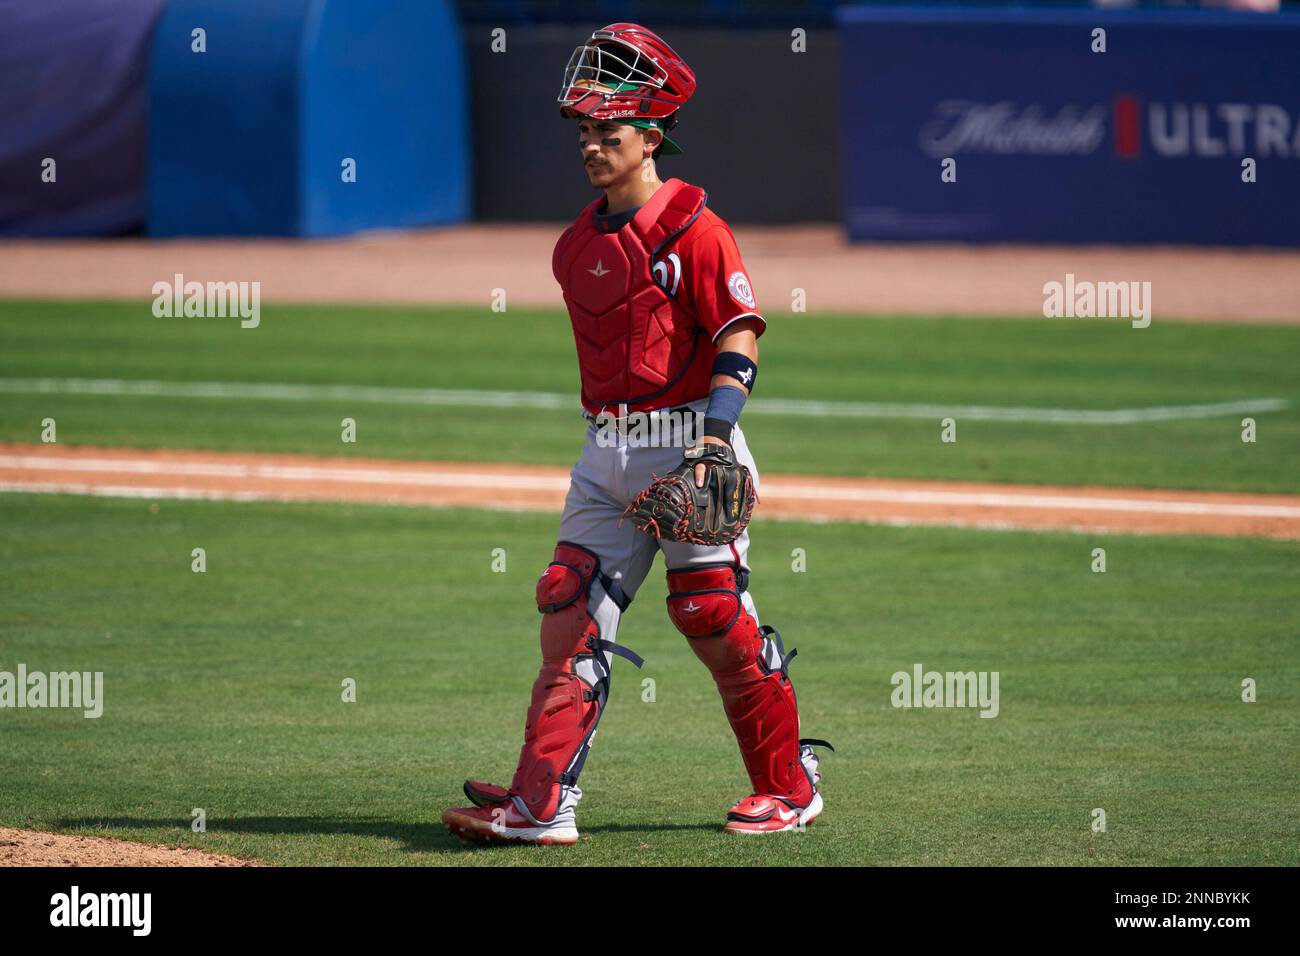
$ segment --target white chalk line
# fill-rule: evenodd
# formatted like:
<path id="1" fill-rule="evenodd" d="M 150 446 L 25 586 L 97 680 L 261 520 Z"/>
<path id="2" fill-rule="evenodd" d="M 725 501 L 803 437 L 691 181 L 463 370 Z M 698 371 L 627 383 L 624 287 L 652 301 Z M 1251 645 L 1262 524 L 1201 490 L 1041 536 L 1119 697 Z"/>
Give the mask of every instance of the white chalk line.
<path id="1" fill-rule="evenodd" d="M 143 499 L 148 498 L 243 502 L 298 500 L 286 495 L 258 492 L 243 492 L 223 490 L 185 489 L 162 487 L 97 485 L 68 482 L 40 482 L 0 481 L 0 492 L 17 493 L 60 494 L 98 497 Z"/>
<path id="2" fill-rule="evenodd" d="M 408 469 L 394 470 L 362 466 L 357 467 L 158 461 L 149 459 L 83 458 L 31 455 L 0 455 L 0 469 L 195 477 L 242 478 L 331 483 L 355 483 L 413 487 L 433 487 L 477 490 L 486 488 L 560 493 L 568 488 L 568 477 L 449 472 Z M 1109 512 L 1300 519 L 1300 506 L 1123 498 L 1034 492 L 941 491 L 937 490 L 841 487 L 774 482 L 764 481 L 762 495 L 769 500 L 872 502 L 885 504 L 1040 509 Z"/>
<path id="3" fill-rule="evenodd" d="M 1045 509 L 1258 517 L 1300 518 L 1300 506 L 1242 504 L 1222 502 L 1192 502 L 1024 493 L 978 492 L 954 492 L 890 489 L 867 489 L 788 485 L 765 483 L 766 493 L 785 498 L 851 501 L 905 504 Z"/>
<path id="4" fill-rule="evenodd" d="M 0 393 L 102 395 L 149 397 L 326 402 L 563 410 L 579 411 L 577 400 L 569 394 L 542 392 L 273 383 L 209 382 L 174 382 L 151 380 L 39 378 L 31 379 L 0 379 Z M 970 405 L 830 401 L 756 398 L 747 401 L 745 414 L 810 417 L 937 419 L 948 417 L 967 420 L 1106 425 L 1197 419 L 1223 415 L 1280 411 L 1290 406 L 1288 400 L 1272 398 L 1106 410 Z"/>
<path id="5" fill-rule="evenodd" d="M 255 479 L 260 478 L 285 481 L 312 481 L 377 484 L 399 486 L 546 491 L 566 491 L 569 485 L 568 477 L 465 473 L 344 467 L 156 461 L 144 459 L 102 459 L 0 454 L 0 468 L 128 474 Z"/>
<path id="6" fill-rule="evenodd" d="M 165 487 L 93 485 L 70 482 L 33 483 L 0 481 L 0 493 L 62 494 L 76 496 L 134 499 L 185 500 L 250 503 L 263 502 L 288 503 L 350 503 L 370 505 L 395 505 L 409 507 L 430 507 L 426 505 L 416 505 L 393 498 L 386 500 L 324 499 L 288 493 L 262 492 L 237 492 L 225 490 L 183 489 Z M 1006 521 L 990 521 L 937 518 L 872 517 L 864 519 L 854 519 L 853 523 L 900 527 L 952 527 L 1002 531 L 1037 530 Z M 492 503 L 462 507 L 481 510 L 523 513 L 553 513 L 554 507 L 542 504 L 512 503 Z M 846 518 L 821 515 L 806 516 L 789 513 L 778 513 L 759 516 L 765 520 L 821 524 L 843 523 Z M 1142 534 L 1137 531 L 1123 530 L 1117 533 Z"/>
<path id="7" fill-rule="evenodd" d="M 467 509 L 519 513 L 554 513 L 554 508 L 548 504 L 520 502 L 444 506 L 403 501 L 394 495 L 386 499 L 323 498 L 319 496 L 286 492 L 240 491 L 209 489 L 191 489 L 167 487 L 95 485 L 70 482 L 33 483 L 0 481 L 0 493 L 54 494 L 108 498 L 163 500 L 187 500 L 242 503 L 347 504 L 433 508 L 444 510 Z"/>

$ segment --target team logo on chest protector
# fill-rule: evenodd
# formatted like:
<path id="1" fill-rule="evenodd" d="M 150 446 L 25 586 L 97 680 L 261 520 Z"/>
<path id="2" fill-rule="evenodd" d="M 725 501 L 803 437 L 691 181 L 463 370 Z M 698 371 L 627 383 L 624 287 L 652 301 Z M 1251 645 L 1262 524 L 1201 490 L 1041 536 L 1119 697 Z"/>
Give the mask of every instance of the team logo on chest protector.
<path id="1" fill-rule="evenodd" d="M 676 252 L 669 254 L 665 259 L 654 262 L 652 269 L 652 273 L 657 284 L 671 296 L 676 296 L 682 275 L 682 263 Z"/>

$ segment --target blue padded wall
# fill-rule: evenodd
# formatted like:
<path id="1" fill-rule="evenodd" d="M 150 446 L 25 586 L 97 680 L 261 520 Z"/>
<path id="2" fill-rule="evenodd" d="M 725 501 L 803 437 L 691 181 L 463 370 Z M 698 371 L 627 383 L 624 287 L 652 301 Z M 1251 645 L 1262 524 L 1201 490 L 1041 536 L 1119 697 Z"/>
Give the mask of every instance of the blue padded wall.
<path id="1" fill-rule="evenodd" d="M 155 32 L 150 81 L 149 232 L 154 235 L 247 235 L 326 236 L 373 228 L 464 222 L 470 213 L 469 149 L 465 73 L 458 25 L 448 3 L 428 0 L 173 0 Z M 192 52 L 192 30 L 206 30 L 206 53 Z M 343 158 L 356 160 L 356 182 L 342 182 Z"/>

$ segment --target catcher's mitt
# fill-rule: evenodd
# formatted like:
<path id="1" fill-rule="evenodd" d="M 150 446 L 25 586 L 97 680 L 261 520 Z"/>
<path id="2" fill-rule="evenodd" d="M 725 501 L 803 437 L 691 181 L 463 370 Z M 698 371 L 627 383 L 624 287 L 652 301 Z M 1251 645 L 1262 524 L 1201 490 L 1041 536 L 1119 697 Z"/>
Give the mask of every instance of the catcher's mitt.
<path id="1" fill-rule="evenodd" d="M 706 545 L 730 544 L 745 530 L 757 501 L 751 474 L 747 467 L 736 462 L 733 448 L 715 443 L 702 443 L 686 450 L 682 464 L 665 476 L 654 475 L 652 482 L 633 499 L 623 514 L 641 530 L 657 538 Z M 705 480 L 702 488 L 695 485 L 695 468 L 701 464 L 705 465 Z"/>

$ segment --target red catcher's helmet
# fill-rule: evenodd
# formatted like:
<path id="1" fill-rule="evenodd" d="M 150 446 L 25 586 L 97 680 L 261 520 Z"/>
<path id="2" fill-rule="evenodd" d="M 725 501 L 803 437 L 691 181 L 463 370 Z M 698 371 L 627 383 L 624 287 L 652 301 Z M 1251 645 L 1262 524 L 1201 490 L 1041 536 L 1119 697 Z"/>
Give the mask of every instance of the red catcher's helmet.
<path id="1" fill-rule="evenodd" d="M 575 49 L 566 68 L 558 101 L 564 118 L 587 116 L 595 119 L 638 118 L 668 118 L 693 95 L 696 83 L 693 71 L 659 36 L 639 24 L 613 23 L 594 32 L 588 41 Z M 675 124 L 675 119 L 667 122 L 668 129 Z"/>

